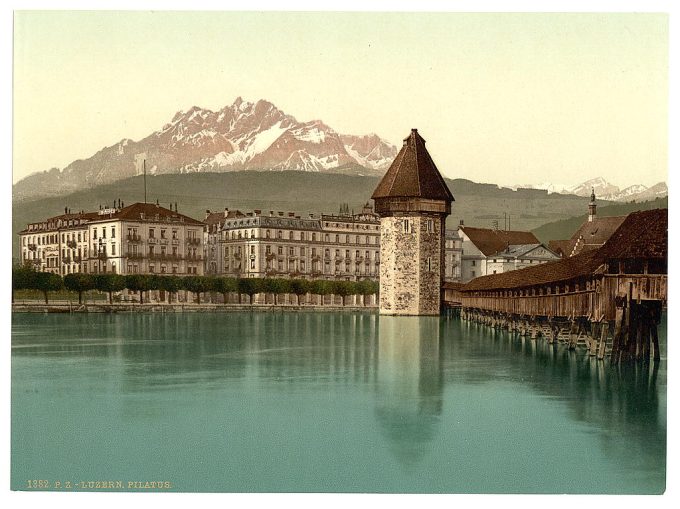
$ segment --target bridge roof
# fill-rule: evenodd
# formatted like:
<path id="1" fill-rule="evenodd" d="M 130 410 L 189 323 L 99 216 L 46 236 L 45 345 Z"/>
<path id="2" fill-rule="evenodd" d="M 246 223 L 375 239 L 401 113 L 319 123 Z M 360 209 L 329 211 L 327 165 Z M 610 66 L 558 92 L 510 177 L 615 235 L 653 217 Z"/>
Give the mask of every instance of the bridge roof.
<path id="1" fill-rule="evenodd" d="M 628 215 L 623 223 L 614 233 L 600 250 L 601 256 L 608 259 L 667 259 L 668 243 L 668 209 L 655 209 L 653 210 L 634 212 Z"/>
<path id="2" fill-rule="evenodd" d="M 582 252 L 574 256 L 557 261 L 508 272 L 478 277 L 465 285 L 461 291 L 488 291 L 548 285 L 592 275 L 608 260 L 617 259 L 667 259 L 667 237 L 668 213 L 666 208 L 647 211 L 642 211 L 629 214 L 618 229 L 601 248 Z"/>
<path id="3" fill-rule="evenodd" d="M 499 290 L 544 285 L 591 275 L 602 263 L 597 251 L 588 251 L 569 258 L 530 267 L 502 273 L 483 276 L 473 279 L 463 287 L 460 291 L 476 291 Z"/>

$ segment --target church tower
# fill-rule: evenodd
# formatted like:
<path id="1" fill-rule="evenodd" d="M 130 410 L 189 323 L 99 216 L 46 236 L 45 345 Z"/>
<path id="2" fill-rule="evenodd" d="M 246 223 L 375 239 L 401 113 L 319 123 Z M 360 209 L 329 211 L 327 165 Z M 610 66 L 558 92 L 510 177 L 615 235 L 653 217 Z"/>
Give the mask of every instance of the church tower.
<path id="1" fill-rule="evenodd" d="M 425 141 L 418 133 L 417 129 L 412 129 L 410 134 L 404 141 L 403 146 L 372 195 L 375 202 L 375 211 L 380 217 L 381 242 L 380 249 L 380 313 L 391 315 L 440 315 L 444 266 L 445 219 L 450 213 L 454 198 L 425 147 Z"/>
<path id="2" fill-rule="evenodd" d="M 594 188 L 591 188 L 591 194 L 589 206 L 589 212 L 588 221 L 592 223 L 595 218 L 596 214 L 596 197 L 594 192 Z"/>

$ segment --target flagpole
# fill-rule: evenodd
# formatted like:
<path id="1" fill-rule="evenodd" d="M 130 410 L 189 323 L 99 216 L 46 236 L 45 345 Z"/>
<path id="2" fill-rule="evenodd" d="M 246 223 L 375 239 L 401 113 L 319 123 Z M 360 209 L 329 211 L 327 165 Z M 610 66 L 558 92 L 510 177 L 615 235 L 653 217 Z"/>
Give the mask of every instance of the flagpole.
<path id="1" fill-rule="evenodd" d="M 146 170 L 145 159 L 143 159 L 143 172 L 144 178 L 143 176 L 144 182 L 144 202 L 146 205 L 147 201 L 147 197 L 146 178 Z"/>

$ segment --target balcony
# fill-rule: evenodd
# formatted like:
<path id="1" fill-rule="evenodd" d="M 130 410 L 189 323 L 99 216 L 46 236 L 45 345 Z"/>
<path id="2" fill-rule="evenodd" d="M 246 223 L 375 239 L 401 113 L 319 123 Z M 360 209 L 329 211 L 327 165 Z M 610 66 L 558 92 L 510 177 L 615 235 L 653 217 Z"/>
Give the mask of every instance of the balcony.
<path id="1" fill-rule="evenodd" d="M 276 258 L 276 255 L 272 253 L 267 253 L 266 256 L 266 260 L 268 261 L 272 260 Z"/>
<path id="2" fill-rule="evenodd" d="M 237 253 L 239 252 L 235 253 L 234 252 L 233 258 L 237 260 L 241 260 L 242 258 L 242 257 L 241 253 Z"/>
<path id="3" fill-rule="evenodd" d="M 156 244 L 158 243 L 158 239 L 154 237 L 149 237 L 147 240 L 148 243 L 151 244 Z"/>
<path id="4" fill-rule="evenodd" d="M 143 253 L 139 252 L 128 252 L 125 256 L 129 259 L 142 259 L 145 257 Z"/>
<path id="5" fill-rule="evenodd" d="M 102 261 L 104 261 L 108 259 L 108 257 L 106 253 L 98 253 L 96 257 L 98 259 Z"/>
<path id="6" fill-rule="evenodd" d="M 38 246 L 34 243 L 29 243 L 28 245 L 28 249 L 31 251 L 36 251 L 37 247 Z"/>
<path id="7" fill-rule="evenodd" d="M 75 240 L 68 240 L 66 243 L 67 247 L 73 249 L 75 249 L 77 246 L 77 244 Z"/>
<path id="8" fill-rule="evenodd" d="M 135 242 L 133 243 L 141 242 L 141 236 L 137 234 L 128 234 L 126 238 L 128 242 Z"/>
<path id="9" fill-rule="evenodd" d="M 71 258 L 67 256 L 62 259 L 62 263 L 65 264 L 70 264 L 71 262 Z"/>
<path id="10" fill-rule="evenodd" d="M 187 244 L 191 246 L 196 245 L 194 246 L 198 246 L 200 244 L 201 240 L 200 238 L 187 238 L 186 241 Z"/>
<path id="11" fill-rule="evenodd" d="M 187 255 L 186 258 L 187 261 L 201 261 L 203 260 L 203 256 L 201 255 Z"/>

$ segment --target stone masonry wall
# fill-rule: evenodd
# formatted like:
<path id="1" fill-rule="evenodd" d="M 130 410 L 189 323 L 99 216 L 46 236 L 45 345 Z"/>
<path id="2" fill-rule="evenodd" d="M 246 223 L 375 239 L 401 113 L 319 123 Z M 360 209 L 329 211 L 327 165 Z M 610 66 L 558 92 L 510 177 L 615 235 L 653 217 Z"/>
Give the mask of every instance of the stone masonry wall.
<path id="1" fill-rule="evenodd" d="M 434 215 L 425 215 L 385 217 L 381 219 L 380 307 L 380 313 L 394 315 L 438 315 L 440 311 L 440 297 L 442 253 L 442 225 L 441 216 Z M 409 232 L 404 232 L 404 223 L 408 219 L 410 227 Z M 427 231 L 427 219 L 432 220 L 432 231 Z"/>

